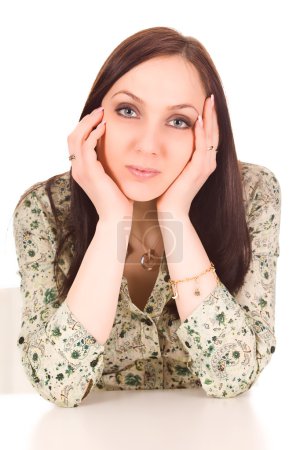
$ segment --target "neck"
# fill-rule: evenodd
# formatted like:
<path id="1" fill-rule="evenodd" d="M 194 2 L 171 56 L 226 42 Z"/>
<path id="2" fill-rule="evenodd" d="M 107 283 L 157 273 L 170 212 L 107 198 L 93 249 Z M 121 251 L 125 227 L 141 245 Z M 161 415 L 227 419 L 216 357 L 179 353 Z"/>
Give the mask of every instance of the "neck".
<path id="1" fill-rule="evenodd" d="M 138 238 L 142 239 L 144 235 L 149 229 L 158 224 L 158 219 L 157 212 L 156 203 L 155 199 L 150 201 L 144 202 L 134 202 L 133 206 L 132 225 L 132 231 Z"/>
<path id="2" fill-rule="evenodd" d="M 160 243 L 162 242 L 162 237 L 158 221 L 156 203 L 155 199 L 150 201 L 144 202 L 134 202 L 133 209 L 132 223 L 131 232 L 129 243 L 131 244 L 131 248 L 136 249 L 143 250 L 143 246 L 149 248 L 160 247 Z"/>
<path id="3" fill-rule="evenodd" d="M 133 220 L 143 220 L 147 218 L 156 218 L 157 220 L 157 216 L 156 199 L 144 202 L 135 201 L 133 204 Z"/>

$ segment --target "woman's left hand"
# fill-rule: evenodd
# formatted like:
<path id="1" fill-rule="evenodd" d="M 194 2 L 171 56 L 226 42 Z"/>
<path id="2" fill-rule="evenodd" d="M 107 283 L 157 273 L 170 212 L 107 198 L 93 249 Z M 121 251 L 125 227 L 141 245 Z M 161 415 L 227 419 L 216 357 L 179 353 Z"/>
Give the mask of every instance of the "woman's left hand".
<path id="1" fill-rule="evenodd" d="M 163 194 L 156 200 L 157 212 L 171 212 L 177 216 L 188 216 L 192 201 L 206 181 L 216 168 L 216 159 L 219 135 L 216 111 L 214 105 L 211 101 L 211 96 L 205 100 L 203 115 L 203 127 L 197 118 L 194 128 L 195 136 L 195 148 L 191 158 L 180 174 Z M 213 150 L 208 150 L 208 148 L 213 145 Z"/>

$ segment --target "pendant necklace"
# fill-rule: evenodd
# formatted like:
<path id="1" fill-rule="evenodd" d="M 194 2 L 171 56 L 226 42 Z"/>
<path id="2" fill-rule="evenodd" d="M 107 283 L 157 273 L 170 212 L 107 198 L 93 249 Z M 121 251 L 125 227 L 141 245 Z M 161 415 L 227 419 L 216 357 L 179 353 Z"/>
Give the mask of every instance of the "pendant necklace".
<path id="1" fill-rule="evenodd" d="M 157 263 L 162 261 L 163 257 L 159 257 L 155 252 L 156 246 L 160 239 L 160 236 L 157 241 L 155 243 L 154 249 L 150 248 L 141 256 L 140 261 L 141 266 L 146 270 L 149 271 L 153 270 L 153 269 Z M 139 241 L 143 246 L 143 242 L 136 236 L 132 233 L 131 233 L 135 238 L 139 240 Z M 127 252 L 127 257 L 129 254 L 129 252 Z"/>

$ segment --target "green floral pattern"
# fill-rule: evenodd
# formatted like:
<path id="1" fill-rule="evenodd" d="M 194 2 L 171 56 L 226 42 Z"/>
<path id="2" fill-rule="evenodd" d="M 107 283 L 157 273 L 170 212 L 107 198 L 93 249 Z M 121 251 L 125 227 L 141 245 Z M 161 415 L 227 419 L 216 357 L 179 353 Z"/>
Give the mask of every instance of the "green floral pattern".
<path id="1" fill-rule="evenodd" d="M 25 372 L 32 385 L 42 397 L 61 407 L 77 407 L 92 389 L 105 390 L 203 388 L 208 396 L 220 398 L 234 397 L 248 390 L 270 360 L 276 345 L 274 325 L 275 313 L 275 283 L 277 258 L 279 254 L 279 238 L 281 195 L 278 181 L 269 169 L 255 164 L 242 163 L 242 176 L 247 223 L 251 234 L 253 260 L 242 286 L 234 298 L 221 281 L 182 324 L 181 323 L 168 281 L 170 277 L 165 256 L 162 261 L 156 283 L 143 311 L 133 304 L 130 298 L 126 277 L 122 277 L 115 320 L 109 337 L 104 345 L 97 342 L 71 312 L 65 302 L 58 303 L 53 263 L 57 242 L 57 231 L 45 189 L 45 182 L 40 183 L 20 204 L 14 214 L 14 235 L 21 282 L 20 287 L 23 299 L 22 323 L 17 343 Z M 68 213 L 70 205 L 70 187 L 69 172 L 60 175 L 55 184 L 53 195 L 61 219 Z M 66 274 L 72 257 L 72 242 L 58 263 L 62 274 Z"/>

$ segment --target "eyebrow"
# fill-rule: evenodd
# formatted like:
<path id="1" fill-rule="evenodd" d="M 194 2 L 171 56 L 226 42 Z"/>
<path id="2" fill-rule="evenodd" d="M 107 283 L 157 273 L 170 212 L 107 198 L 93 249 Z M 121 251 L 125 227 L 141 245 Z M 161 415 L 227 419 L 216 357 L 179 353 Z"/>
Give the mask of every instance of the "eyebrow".
<path id="1" fill-rule="evenodd" d="M 132 99 L 141 104 L 142 104 L 146 103 L 141 99 L 132 93 L 126 90 L 121 90 L 114 94 L 111 98 L 121 93 L 125 94 L 131 97 Z M 177 105 L 168 106 L 167 109 L 170 110 L 187 108 L 193 108 L 199 115 L 199 113 L 193 105 L 189 104 L 179 104 Z"/>

